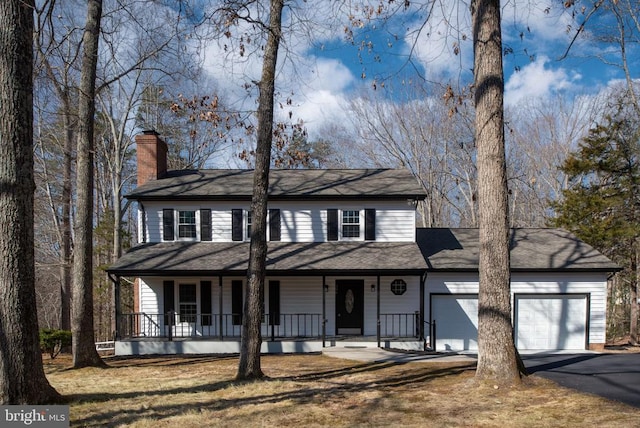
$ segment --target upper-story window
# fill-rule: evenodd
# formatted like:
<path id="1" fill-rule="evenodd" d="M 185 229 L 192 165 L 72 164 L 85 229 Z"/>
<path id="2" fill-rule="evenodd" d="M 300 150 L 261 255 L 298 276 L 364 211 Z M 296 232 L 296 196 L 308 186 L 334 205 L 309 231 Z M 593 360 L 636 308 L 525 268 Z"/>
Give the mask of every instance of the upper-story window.
<path id="1" fill-rule="evenodd" d="M 342 210 L 342 238 L 348 239 L 351 238 L 360 238 L 360 210 Z"/>
<path id="2" fill-rule="evenodd" d="M 162 210 L 162 241 L 187 240 L 195 240 L 212 241 L 211 214 L 211 209 L 177 209 L 167 208 Z"/>
<path id="3" fill-rule="evenodd" d="M 195 239 L 197 238 L 196 219 L 196 210 L 179 210 L 178 213 L 178 238 Z"/>
<path id="4" fill-rule="evenodd" d="M 234 209 L 232 211 L 232 241 L 248 241 L 251 237 L 253 222 L 253 215 L 250 210 Z M 268 216 L 267 239 L 271 241 L 280 241 L 281 237 L 281 218 L 279 209 L 269 209 Z"/>
<path id="5" fill-rule="evenodd" d="M 350 240 L 356 240 L 372 241 L 376 240 L 376 209 L 352 210 L 327 209 L 327 241 Z"/>

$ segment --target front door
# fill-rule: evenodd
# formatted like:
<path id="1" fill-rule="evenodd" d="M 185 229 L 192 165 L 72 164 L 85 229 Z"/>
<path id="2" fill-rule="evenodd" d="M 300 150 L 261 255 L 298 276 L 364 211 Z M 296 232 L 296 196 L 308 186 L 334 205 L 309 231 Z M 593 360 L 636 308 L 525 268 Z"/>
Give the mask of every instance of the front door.
<path id="1" fill-rule="evenodd" d="M 337 334 L 358 335 L 363 335 L 364 317 L 364 280 L 338 280 L 336 283 L 336 320 Z"/>

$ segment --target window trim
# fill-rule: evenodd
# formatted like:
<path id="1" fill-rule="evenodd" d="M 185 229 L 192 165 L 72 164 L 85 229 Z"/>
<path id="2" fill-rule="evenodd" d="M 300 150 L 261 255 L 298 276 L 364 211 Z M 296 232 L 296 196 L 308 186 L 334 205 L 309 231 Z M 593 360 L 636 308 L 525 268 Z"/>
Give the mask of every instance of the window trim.
<path id="1" fill-rule="evenodd" d="M 338 218 L 339 224 L 338 228 L 339 238 L 340 241 L 364 241 L 364 209 L 357 208 L 346 208 L 341 210 L 340 208 Z M 344 227 L 345 226 L 344 219 L 345 212 L 351 212 L 354 211 L 358 213 L 358 237 L 344 237 Z M 356 223 L 347 223 L 346 225 L 356 226 Z"/>
<path id="2" fill-rule="evenodd" d="M 199 227 L 200 223 L 199 209 L 185 208 L 180 209 L 175 209 L 174 220 L 175 224 L 174 229 L 176 232 L 174 237 L 176 241 L 199 241 L 200 239 Z M 196 236 L 182 237 L 180 235 L 180 227 L 185 225 L 190 226 L 192 225 Z M 194 223 L 181 223 L 181 213 L 186 213 L 191 212 L 193 213 Z"/>
<path id="3" fill-rule="evenodd" d="M 179 283 L 178 288 L 178 312 L 179 316 L 178 323 L 197 323 L 198 307 L 198 288 L 196 282 L 185 282 L 183 283 Z M 182 290 L 187 286 L 193 288 L 193 296 L 194 300 L 192 301 L 183 300 Z M 186 314 L 183 310 L 183 305 L 188 305 L 192 307 L 193 313 Z"/>

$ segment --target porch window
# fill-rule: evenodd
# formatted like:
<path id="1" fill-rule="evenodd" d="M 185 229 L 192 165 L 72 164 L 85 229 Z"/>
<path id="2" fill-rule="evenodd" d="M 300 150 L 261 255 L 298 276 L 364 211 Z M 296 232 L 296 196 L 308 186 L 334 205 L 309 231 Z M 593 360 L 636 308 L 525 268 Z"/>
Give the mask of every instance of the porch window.
<path id="1" fill-rule="evenodd" d="M 360 238 L 360 210 L 344 210 L 342 213 L 342 238 Z"/>
<path id="2" fill-rule="evenodd" d="M 178 237 L 181 238 L 195 239 L 197 237 L 196 228 L 196 212 L 191 210 L 187 211 L 178 211 Z"/>
<path id="3" fill-rule="evenodd" d="M 196 288 L 196 284 L 180 284 L 179 289 L 179 306 L 180 322 L 185 323 L 195 323 L 197 314 Z"/>
<path id="4" fill-rule="evenodd" d="M 405 281 L 401 279 L 397 279 L 391 282 L 391 290 L 394 295 L 401 295 L 405 293 L 407 289 L 407 285 Z"/>

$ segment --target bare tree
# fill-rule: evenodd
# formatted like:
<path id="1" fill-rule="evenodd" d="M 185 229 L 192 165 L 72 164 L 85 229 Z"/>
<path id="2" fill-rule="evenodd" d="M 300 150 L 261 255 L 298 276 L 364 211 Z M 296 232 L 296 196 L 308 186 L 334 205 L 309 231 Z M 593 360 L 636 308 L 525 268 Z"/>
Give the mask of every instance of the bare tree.
<path id="1" fill-rule="evenodd" d="M 58 103 L 50 103 L 49 108 L 54 110 L 40 114 L 50 116 L 59 125 L 50 132 L 39 130 L 38 135 L 40 162 L 44 163 L 52 153 L 45 154 L 42 145 L 46 139 L 58 146 L 52 149 L 60 159 L 61 170 L 56 178 L 47 167 L 39 169 L 48 203 L 56 227 L 60 248 L 61 328 L 71 330 L 71 300 L 72 238 L 72 223 L 73 163 L 75 159 L 74 141 L 77 118 L 77 70 L 76 63 L 80 52 L 81 28 L 75 21 L 76 4 L 69 2 L 62 6 L 55 0 L 46 0 L 36 7 L 36 22 L 34 38 L 36 50 L 36 81 L 39 85 L 39 94 L 45 93 L 45 79 L 47 89 L 55 93 Z M 68 6 L 64 11 L 66 22 L 59 26 L 57 21 L 63 12 L 57 8 Z M 61 187 L 58 195 L 54 198 L 54 187 Z"/>
<path id="2" fill-rule="evenodd" d="M 478 182 L 479 232 L 480 248 L 479 261 L 478 358 L 476 378 L 480 380 L 490 380 L 509 385 L 519 382 L 519 372 L 511 322 L 510 271 L 508 203 L 505 146 L 503 102 L 504 90 L 504 79 L 502 61 L 502 43 L 499 0 L 472 0 L 472 17 L 474 52 L 475 127 L 477 148 Z"/>
<path id="3" fill-rule="evenodd" d="M 284 6 L 284 0 L 270 0 L 269 20 L 264 29 L 268 34 L 263 59 L 262 77 L 258 84 L 259 92 L 257 119 L 258 123 L 253 192 L 251 207 L 254 218 L 251 235 L 247 291 L 247 296 L 245 300 L 240 357 L 236 379 L 259 378 L 263 376 L 260 357 L 262 339 L 260 328 L 264 303 L 264 287 L 266 271 L 266 258 L 267 252 L 266 231 L 269 175 L 274 116 L 274 100 L 277 58 L 282 32 L 282 13 Z"/>
<path id="4" fill-rule="evenodd" d="M 426 200 L 417 205 L 423 227 L 436 227 L 457 225 L 476 226 L 475 194 L 476 190 L 475 148 L 473 143 L 472 110 L 465 100 L 456 106 L 457 113 L 451 113 L 451 107 L 444 96 L 446 92 L 435 87 L 412 85 L 406 100 L 398 101 L 399 95 L 394 94 L 394 101 L 389 100 L 385 91 L 372 96 L 366 94 L 349 101 L 350 116 L 357 134 L 352 137 L 360 144 L 359 159 L 365 158 L 375 165 L 381 167 L 405 168 L 411 171 L 427 194 Z"/>
<path id="5" fill-rule="evenodd" d="M 98 45 L 102 12 L 102 0 L 89 0 L 88 4 L 86 24 L 83 39 L 83 51 L 79 101 L 77 160 L 77 200 L 76 204 L 77 216 L 74 228 L 75 238 L 75 251 L 73 265 L 72 331 L 73 335 L 72 355 L 74 369 L 89 366 L 103 366 L 104 364 L 95 347 L 93 304 L 93 228 L 94 132 L 95 94 L 96 71 L 98 59 Z"/>
<path id="6" fill-rule="evenodd" d="M 603 96 L 590 96 L 578 95 L 568 100 L 565 95 L 544 99 L 528 99 L 506 112 L 508 119 L 507 150 L 510 202 L 510 224 L 515 227 L 545 227 L 553 215 L 549 203 L 561 199 L 563 190 L 568 187 L 568 176 L 559 168 L 570 153 L 577 147 L 580 140 L 588 134 L 588 130 L 602 113 Z"/>
<path id="7" fill-rule="evenodd" d="M 0 181 L 2 188 L 0 195 L 0 246 L 2 253 L 0 260 L 0 404 L 37 404 L 57 401 L 60 397 L 45 377 L 39 345 L 35 289 L 33 210 L 34 195 L 33 140 L 33 85 L 32 81 L 33 59 L 32 36 L 34 26 L 33 15 L 34 3 L 28 0 L 0 1 L 0 25 L 3 29 L 0 38 L 0 92 L 3 101 L 0 106 Z"/>

